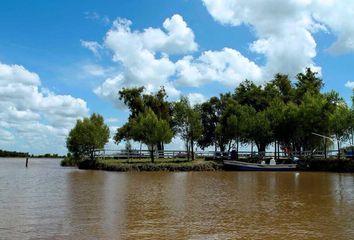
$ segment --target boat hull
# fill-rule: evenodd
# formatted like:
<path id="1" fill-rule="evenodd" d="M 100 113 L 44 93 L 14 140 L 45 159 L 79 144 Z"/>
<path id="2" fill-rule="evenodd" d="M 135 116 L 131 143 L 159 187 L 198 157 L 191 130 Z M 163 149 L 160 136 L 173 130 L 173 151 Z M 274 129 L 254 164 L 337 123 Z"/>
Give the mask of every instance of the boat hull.
<path id="1" fill-rule="evenodd" d="M 275 165 L 263 164 L 249 163 L 237 161 L 224 161 L 224 167 L 229 170 L 249 171 L 293 171 L 297 170 L 297 164 L 279 164 Z"/>

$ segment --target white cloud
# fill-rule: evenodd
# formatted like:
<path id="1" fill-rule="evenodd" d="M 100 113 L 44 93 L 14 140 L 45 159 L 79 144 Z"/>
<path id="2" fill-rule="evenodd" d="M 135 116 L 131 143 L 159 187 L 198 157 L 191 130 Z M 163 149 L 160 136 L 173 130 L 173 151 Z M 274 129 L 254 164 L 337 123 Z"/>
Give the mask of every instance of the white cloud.
<path id="1" fill-rule="evenodd" d="M 108 16 L 104 15 L 102 16 L 98 13 L 94 11 L 88 11 L 84 12 L 84 14 L 85 18 L 90 20 L 99 21 L 106 25 L 110 23 L 110 20 Z"/>
<path id="2" fill-rule="evenodd" d="M 95 56 L 99 58 L 101 57 L 100 52 L 100 51 L 102 48 L 102 46 L 98 43 L 94 41 L 90 41 L 80 40 L 82 46 L 90 50 Z"/>
<path id="3" fill-rule="evenodd" d="M 112 118 L 107 118 L 105 121 L 108 123 L 115 123 L 119 121 L 119 119 L 118 118 L 114 118 L 110 117 Z"/>
<path id="4" fill-rule="evenodd" d="M 347 81 L 345 85 L 345 87 L 352 89 L 354 89 L 354 81 Z"/>
<path id="5" fill-rule="evenodd" d="M 82 67 L 83 72 L 86 74 L 91 75 L 89 76 L 100 77 L 105 76 L 107 74 L 107 70 L 101 66 L 100 65 L 92 64 L 87 64 Z"/>
<path id="6" fill-rule="evenodd" d="M 319 31 L 336 34 L 339 39 L 329 48 L 333 52 L 343 52 L 352 50 L 353 46 L 354 27 L 344 22 L 354 11 L 354 3 L 341 3 L 331 0 L 322 1 L 318 0 L 292 0 L 286 1 L 272 0 L 268 1 L 258 0 L 203 0 L 206 7 L 216 21 L 234 26 L 247 25 L 257 39 L 249 44 L 249 50 L 265 57 L 265 63 L 260 65 L 243 55 L 235 49 L 225 48 L 218 50 L 201 52 L 198 56 L 189 54 L 198 50 L 198 45 L 195 41 L 194 33 L 180 15 L 174 15 L 163 22 L 163 28 L 147 28 L 141 31 L 131 30 L 132 22 L 126 19 L 119 19 L 113 22 L 113 26 L 107 33 L 102 44 L 93 44 L 110 50 L 113 55 L 112 60 L 118 63 L 118 73 L 108 75 L 107 79 L 93 91 L 98 95 L 114 102 L 119 106 L 117 92 L 123 87 L 145 86 L 147 92 L 153 92 L 164 86 L 170 96 L 177 97 L 180 93 L 179 87 L 184 86 L 198 87 L 211 82 L 217 82 L 229 87 L 235 87 L 241 82 L 248 79 L 260 84 L 270 79 L 278 72 L 288 74 L 292 77 L 310 67 L 321 74 L 321 67 L 316 64 L 314 60 L 317 54 L 314 34 Z M 173 62 L 169 56 L 173 54 L 177 54 Z M 342 18 L 343 13 L 347 18 Z"/>
<path id="7" fill-rule="evenodd" d="M 193 106 L 197 104 L 200 104 L 206 101 L 207 100 L 205 96 L 203 94 L 199 93 L 189 93 L 187 96 L 188 99 L 191 105 Z"/>
<path id="8" fill-rule="evenodd" d="M 236 87 L 238 84 L 246 79 L 257 81 L 261 81 L 262 71 L 256 64 L 245 57 L 239 52 L 233 49 L 225 48 L 220 51 L 206 51 L 197 59 L 193 59 L 191 56 L 187 56 L 176 62 L 178 80 L 179 84 L 187 85 L 196 87 L 209 82 L 215 81 L 231 87 Z"/>
<path id="9" fill-rule="evenodd" d="M 113 55 L 113 61 L 119 63 L 121 69 L 120 73 L 108 77 L 103 83 L 94 90 L 97 95 L 110 100 L 115 103 L 119 108 L 123 105 L 118 102 L 118 91 L 123 87 L 145 86 L 147 92 L 153 92 L 164 86 L 169 96 L 176 97 L 180 95 L 180 91 L 176 87 L 176 83 L 180 85 L 197 86 L 210 82 L 215 81 L 219 82 L 227 86 L 235 87 L 240 82 L 247 78 L 259 81 L 261 74 L 261 70 L 256 64 L 245 57 L 239 52 L 229 48 L 225 48 L 220 51 L 207 51 L 202 53 L 199 57 L 195 59 L 191 56 L 186 56 L 175 62 L 171 61 L 168 54 L 183 54 L 197 50 L 198 45 L 195 43 L 193 31 L 189 28 L 180 15 L 175 15 L 166 19 L 163 24 L 165 31 L 157 28 L 148 28 L 140 32 L 131 30 L 131 21 L 124 19 L 119 19 L 114 22 L 112 27 L 107 33 L 103 45 L 112 51 Z"/>
<path id="10" fill-rule="evenodd" d="M 354 52 L 354 25 L 348 22 L 354 15 L 354 2 L 349 0 L 338 1 L 332 0 L 313 0 L 312 8 L 313 10 L 313 17 L 318 21 L 326 25 L 331 32 L 335 34 L 337 38 L 335 42 L 330 46 L 329 51 L 333 53 L 339 54 L 351 52 Z"/>
<path id="11" fill-rule="evenodd" d="M 164 25 L 166 32 L 157 28 L 148 28 L 141 32 L 136 31 L 132 31 L 130 27 L 132 23 L 128 20 L 124 19 L 119 19 L 114 22 L 112 27 L 107 33 L 104 42 L 104 46 L 113 52 L 113 61 L 118 62 L 123 71 L 106 79 L 103 84 L 97 87 L 94 91 L 97 95 L 108 99 L 114 102 L 119 106 L 121 105 L 118 101 L 118 91 L 123 87 L 145 86 L 147 92 L 152 92 L 156 91 L 162 86 L 164 86 L 168 95 L 172 97 L 177 97 L 180 93 L 175 87 L 171 78 L 175 75 L 175 65 L 169 58 L 167 54 L 180 54 L 197 50 L 197 45 L 194 41 L 194 34 L 184 21 L 180 15 L 175 15 L 170 18 L 165 20 Z M 156 55 L 161 52 L 161 56 Z"/>
<path id="12" fill-rule="evenodd" d="M 322 70 L 314 63 L 313 59 L 316 55 L 316 43 L 312 33 L 326 28 L 324 25 L 312 19 L 311 0 L 298 0 L 284 1 L 272 0 L 268 1 L 256 0 L 223 0 L 217 1 L 207 0 L 203 0 L 205 5 L 210 13 L 215 19 L 223 24 L 229 24 L 235 26 L 243 24 L 250 26 L 258 39 L 250 44 L 250 50 L 266 57 L 266 65 L 262 66 L 264 75 L 263 78 L 268 79 L 277 72 L 281 72 L 289 74 L 293 76 L 297 73 L 302 71 L 307 67 L 313 67 L 318 71 Z"/>
<path id="13" fill-rule="evenodd" d="M 14 140 L 14 136 L 11 132 L 4 129 L 1 129 L 0 127 L 0 144 L 4 144 L 5 145 L 13 142 Z"/>
<path id="14" fill-rule="evenodd" d="M 46 149 L 50 149 L 54 152 L 58 152 L 59 148 L 61 152 L 65 151 L 65 138 L 70 128 L 72 128 L 77 118 L 85 117 L 88 113 L 88 109 L 84 100 L 67 95 L 57 95 L 44 88 L 39 87 L 41 83 L 37 74 L 33 73 L 18 65 L 8 65 L 0 63 L 0 126 L 6 133 L 7 139 L 19 142 L 25 142 L 26 145 L 32 146 L 37 150 L 41 148 Z"/>

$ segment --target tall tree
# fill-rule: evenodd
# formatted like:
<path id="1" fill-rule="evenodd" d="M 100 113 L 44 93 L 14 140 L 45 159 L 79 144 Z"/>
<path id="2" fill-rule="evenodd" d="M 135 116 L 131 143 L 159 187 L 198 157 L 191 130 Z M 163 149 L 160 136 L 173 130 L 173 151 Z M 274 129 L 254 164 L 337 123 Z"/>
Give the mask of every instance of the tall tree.
<path id="1" fill-rule="evenodd" d="M 137 88 L 124 88 L 119 91 L 119 97 L 129 109 L 131 113 L 129 119 L 135 118 L 141 113 L 145 112 L 148 108 L 151 109 L 158 118 L 167 121 L 170 126 L 171 124 L 171 110 L 172 112 L 171 104 L 166 100 L 167 96 L 165 89 L 162 87 L 154 94 L 144 94 L 145 87 L 141 87 Z M 132 139 L 134 140 L 131 132 L 131 128 L 128 121 L 128 123 L 117 130 L 115 137 L 114 137 L 117 143 L 124 139 Z M 159 142 L 161 143 L 157 143 L 158 150 L 163 150 L 164 148 L 163 142 Z"/>
<path id="2" fill-rule="evenodd" d="M 345 140 L 349 138 L 350 130 L 351 126 L 351 112 L 347 105 L 346 105 L 344 101 L 342 103 L 338 104 L 334 112 L 330 114 L 329 119 L 330 129 L 331 133 L 335 136 L 337 143 L 338 154 L 338 158 L 340 158 L 340 143 Z"/>
<path id="3" fill-rule="evenodd" d="M 169 143 L 172 139 L 173 133 L 167 121 L 162 119 L 158 119 L 156 115 L 151 109 L 147 109 L 144 113 L 139 113 L 137 117 L 130 120 L 131 130 L 131 134 L 134 139 L 138 139 L 142 142 L 147 145 L 149 149 L 152 163 L 154 161 L 154 153 L 156 150 L 157 143 L 161 142 L 165 143 Z"/>
<path id="4" fill-rule="evenodd" d="M 248 80 L 247 80 L 243 82 L 235 89 L 235 92 L 233 96 L 238 103 L 242 105 L 247 105 L 253 107 L 258 113 L 258 111 L 262 111 L 268 106 L 268 102 L 267 97 L 261 86 L 258 86 L 252 82 Z"/>
<path id="5" fill-rule="evenodd" d="M 193 109 L 190 105 L 188 100 L 186 97 L 182 97 L 179 101 L 174 104 L 174 116 L 173 118 L 175 130 L 180 137 L 185 141 L 187 150 L 188 157 L 189 159 L 189 153 L 191 149 L 192 160 L 194 160 L 194 143 L 201 137 L 203 130 L 202 122 L 201 117 L 197 109 Z"/>
<path id="6" fill-rule="evenodd" d="M 318 77 L 318 73 L 313 71 L 309 68 L 306 68 L 305 73 L 301 73 L 297 74 L 296 79 L 297 77 L 297 81 L 295 84 L 296 87 L 295 92 L 296 102 L 300 103 L 304 97 L 306 93 L 315 94 L 315 95 L 319 94 L 321 89 L 323 86 L 323 80 Z"/>
<path id="7" fill-rule="evenodd" d="M 96 150 L 103 148 L 108 141 L 109 137 L 109 130 L 108 126 L 104 122 L 103 117 L 98 114 L 93 113 L 90 118 L 85 118 L 82 120 L 77 120 L 75 127 L 71 130 L 67 138 L 66 144 L 69 151 L 73 155 L 76 160 L 80 160 L 88 156 L 91 160 L 94 160 Z"/>
<path id="8" fill-rule="evenodd" d="M 219 105 L 220 107 L 220 102 L 219 98 L 215 97 L 212 97 L 207 101 L 198 106 L 197 107 L 200 114 L 203 128 L 203 131 L 201 136 L 198 140 L 198 145 L 203 149 L 213 145 L 214 145 L 216 149 L 217 144 L 217 140 L 215 132 L 220 116 Z"/>

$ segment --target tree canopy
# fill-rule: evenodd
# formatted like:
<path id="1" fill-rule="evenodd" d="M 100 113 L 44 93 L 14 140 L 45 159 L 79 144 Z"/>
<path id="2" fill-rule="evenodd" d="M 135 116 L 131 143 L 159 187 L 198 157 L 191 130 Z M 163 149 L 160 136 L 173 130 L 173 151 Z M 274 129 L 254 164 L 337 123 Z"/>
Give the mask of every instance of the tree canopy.
<path id="1" fill-rule="evenodd" d="M 151 109 L 147 109 L 145 112 L 139 113 L 137 117 L 130 120 L 129 124 L 131 125 L 131 134 L 133 138 L 142 142 L 148 146 L 149 148 L 152 162 L 154 162 L 154 153 L 156 149 L 157 143 L 161 142 L 165 143 L 169 143 L 173 137 L 173 133 L 167 121 L 162 119 L 158 119 L 156 115 Z"/>
<path id="2" fill-rule="evenodd" d="M 96 150 L 104 148 L 104 145 L 108 142 L 109 136 L 109 127 L 105 124 L 102 116 L 94 113 L 89 118 L 85 118 L 82 120 L 77 120 L 75 127 L 71 130 L 67 138 L 66 144 L 69 151 L 74 157 L 75 159 L 80 160 L 84 158 L 89 158 L 92 160 L 94 160 Z"/>
<path id="3" fill-rule="evenodd" d="M 145 141 L 135 130 L 139 120 L 142 124 L 144 117 L 148 117 L 150 122 L 163 121 L 164 129 L 173 129 L 172 134 L 178 136 L 184 140 L 187 151 L 193 150 L 196 143 L 202 149 L 214 146 L 215 150 L 228 151 L 232 148 L 238 149 L 239 144 L 255 144 L 260 152 L 264 152 L 271 143 L 295 151 L 327 148 L 322 139 L 313 133 L 335 137 L 338 141 L 353 137 L 354 121 L 354 108 L 349 108 L 336 91 L 322 92 L 324 83 L 317 73 L 308 68 L 302 73 L 297 74 L 295 78 L 291 80 L 288 75 L 276 74 L 270 81 L 260 86 L 249 80 L 242 82 L 233 92 L 225 93 L 210 98 L 202 103 L 192 107 L 185 96 L 175 102 L 168 102 L 164 87 L 154 94 L 146 94 L 143 87 L 139 88 L 124 89 L 119 92 L 119 97 L 127 106 L 131 110 L 128 122 L 118 129 L 115 138 L 117 143 L 124 139 L 143 142 L 152 147 L 151 141 Z M 163 149 L 163 143 L 168 142 L 166 139 L 151 138 L 159 142 L 154 143 L 159 149 Z"/>

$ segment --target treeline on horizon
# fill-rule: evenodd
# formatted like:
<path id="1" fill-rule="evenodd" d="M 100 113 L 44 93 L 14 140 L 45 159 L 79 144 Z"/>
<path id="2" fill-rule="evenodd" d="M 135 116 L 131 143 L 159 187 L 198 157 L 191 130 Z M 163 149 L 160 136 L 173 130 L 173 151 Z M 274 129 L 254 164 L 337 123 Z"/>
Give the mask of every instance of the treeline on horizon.
<path id="1" fill-rule="evenodd" d="M 127 122 L 121 127 L 117 129 L 114 139 L 117 144 L 124 140 L 130 145 L 130 141 L 136 141 L 147 145 L 153 162 L 155 150 L 164 150 L 164 144 L 170 143 L 174 136 L 179 136 L 184 142 L 188 154 L 194 159 L 194 150 L 196 146 L 202 149 L 213 147 L 215 151 L 228 152 L 232 149 L 238 151 L 240 144 L 247 144 L 257 149 L 259 153 L 265 152 L 266 148 L 271 144 L 275 144 L 275 149 L 286 148 L 290 151 L 302 151 L 318 149 L 326 150 L 333 142 L 312 134 L 314 133 L 330 137 L 337 140 L 339 150 L 341 142 L 350 139 L 353 145 L 354 110 L 353 105 L 349 107 L 341 96 L 336 91 L 321 92 L 324 83 L 317 73 L 308 68 L 305 72 L 297 74 L 293 84 L 288 75 L 276 74 L 272 80 L 263 85 L 259 86 L 248 80 L 241 83 L 234 91 L 215 96 L 200 104 L 192 106 L 187 97 L 181 97 L 179 101 L 172 102 L 168 101 L 166 92 L 163 87 L 157 92 L 153 94 L 146 94 L 144 87 L 124 88 L 118 92 L 118 99 L 123 101 L 130 111 L 130 115 Z M 108 128 L 99 114 L 93 114 L 90 119 L 79 120 L 76 127 L 70 132 L 67 142 L 68 150 L 79 157 L 79 152 L 86 153 L 92 157 L 95 149 L 102 148 L 108 140 Z M 80 133 L 85 132 L 84 127 L 86 121 L 87 129 L 98 129 L 91 136 L 91 143 L 85 147 L 77 145 Z M 89 142 L 86 134 L 85 143 Z M 99 134 L 101 130 L 105 134 Z M 97 141 L 99 135 L 101 140 Z"/>
<path id="2" fill-rule="evenodd" d="M 0 148 L 0 157 L 27 157 L 44 158 L 60 158 L 64 157 L 57 154 L 53 154 L 47 153 L 46 154 L 38 155 L 30 154 L 26 152 L 21 152 L 13 151 L 1 150 Z"/>

